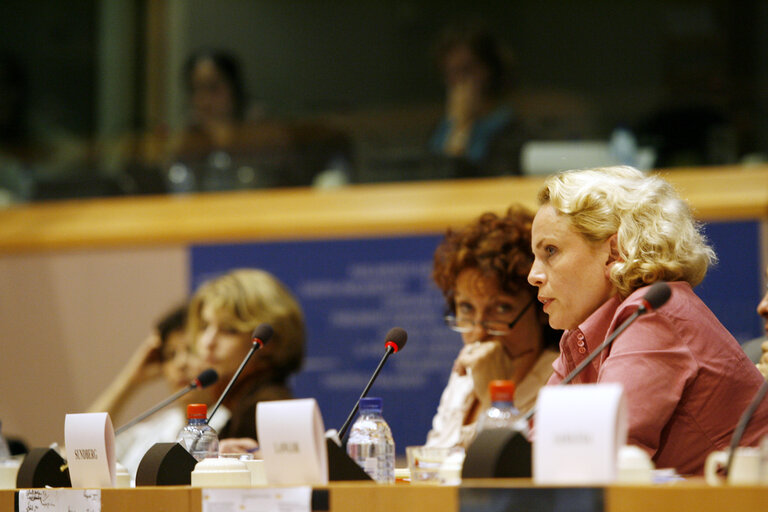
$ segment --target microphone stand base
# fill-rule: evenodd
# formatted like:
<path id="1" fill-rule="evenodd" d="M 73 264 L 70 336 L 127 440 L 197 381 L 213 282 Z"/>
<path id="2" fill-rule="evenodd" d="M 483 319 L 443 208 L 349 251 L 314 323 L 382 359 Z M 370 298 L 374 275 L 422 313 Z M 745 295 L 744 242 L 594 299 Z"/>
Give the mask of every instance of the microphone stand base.
<path id="1" fill-rule="evenodd" d="M 349 457 L 343 448 L 338 445 L 331 439 L 326 438 L 328 461 L 328 471 L 329 481 L 359 481 L 372 480 L 370 476 L 355 462 Z"/>
<path id="2" fill-rule="evenodd" d="M 191 474 L 197 461 L 187 450 L 178 443 L 155 443 L 145 454 L 138 465 L 136 476 L 136 486 L 191 485 Z"/>
<path id="3" fill-rule="evenodd" d="M 16 483 L 16 488 L 45 488 L 46 486 L 55 487 L 71 487 L 71 483 L 69 471 L 66 466 L 66 462 L 53 448 L 33 448 L 25 457 L 18 471 Z"/>
<path id="4" fill-rule="evenodd" d="M 479 432 L 476 438 L 467 450 L 462 472 L 462 479 L 475 478 L 530 478 L 532 474 L 532 445 L 520 431 L 508 429 L 487 429 Z"/>

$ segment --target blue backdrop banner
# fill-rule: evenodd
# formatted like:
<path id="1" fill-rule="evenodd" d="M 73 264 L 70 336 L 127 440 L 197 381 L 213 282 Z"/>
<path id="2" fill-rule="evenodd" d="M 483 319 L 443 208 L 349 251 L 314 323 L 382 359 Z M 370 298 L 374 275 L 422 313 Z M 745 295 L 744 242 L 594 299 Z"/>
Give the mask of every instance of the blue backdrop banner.
<path id="1" fill-rule="evenodd" d="M 295 378 L 292 386 L 296 397 L 315 397 L 319 403 L 326 428 L 340 428 L 385 352 L 385 336 L 392 327 L 401 327 L 408 332 L 408 342 L 403 350 L 391 356 L 368 395 L 383 397 L 385 418 L 392 428 L 398 454 L 404 453 L 405 446 L 423 444 L 455 357 L 461 346 L 460 335 L 447 329 L 441 321 L 445 311 L 442 295 L 431 280 L 432 254 L 441 237 L 432 236 L 198 246 L 191 248 L 192 290 L 205 280 L 237 267 L 258 267 L 273 273 L 292 290 L 304 309 L 307 327 L 307 356 L 303 369 Z"/>

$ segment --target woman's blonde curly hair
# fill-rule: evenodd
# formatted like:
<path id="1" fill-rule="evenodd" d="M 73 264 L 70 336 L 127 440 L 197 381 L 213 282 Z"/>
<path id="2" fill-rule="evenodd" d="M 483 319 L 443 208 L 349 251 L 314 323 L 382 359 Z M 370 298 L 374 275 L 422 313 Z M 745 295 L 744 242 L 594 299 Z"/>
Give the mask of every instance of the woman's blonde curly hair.
<path id="1" fill-rule="evenodd" d="M 568 217 L 573 228 L 590 242 L 603 242 L 616 233 L 619 258 L 611 269 L 610 279 L 624 298 L 638 288 L 659 281 L 686 281 L 694 287 L 703 280 L 710 265 L 718 260 L 701 231 L 701 225 L 695 221 L 688 206 L 668 182 L 657 176 L 648 176 L 633 167 L 616 166 L 601 168 L 567 171 L 549 177 L 538 195 L 539 203 L 551 205 L 559 214 Z"/>

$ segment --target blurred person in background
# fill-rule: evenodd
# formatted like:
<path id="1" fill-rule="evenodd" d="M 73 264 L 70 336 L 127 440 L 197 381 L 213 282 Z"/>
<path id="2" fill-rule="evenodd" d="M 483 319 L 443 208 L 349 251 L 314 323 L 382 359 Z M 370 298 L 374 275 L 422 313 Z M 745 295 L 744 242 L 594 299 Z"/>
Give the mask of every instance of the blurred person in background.
<path id="1" fill-rule="evenodd" d="M 211 191 L 284 185 L 289 183 L 287 159 L 289 142 L 289 134 L 284 125 L 267 121 L 250 113 L 240 61 L 232 54 L 221 49 L 205 48 L 191 54 L 183 67 L 183 82 L 189 103 L 188 116 L 183 131 L 171 137 L 165 160 L 166 182 L 169 192 Z"/>
<path id="2" fill-rule="evenodd" d="M 200 51 L 190 56 L 184 67 L 184 82 L 189 96 L 190 108 L 188 123 L 188 130 L 193 133 L 198 132 L 204 135 L 213 146 L 224 147 L 230 145 L 235 134 L 236 124 L 245 120 L 246 98 L 240 66 L 235 57 L 225 52 L 211 49 Z"/>
<path id="3" fill-rule="evenodd" d="M 258 447 L 255 419 L 256 406 L 260 401 L 293 399 L 289 384 L 289 377 L 300 369 L 304 358 L 305 329 L 303 312 L 294 296 L 277 278 L 265 271 L 257 269 L 237 269 L 203 283 L 194 294 L 190 304 L 189 333 L 204 366 L 214 368 L 219 374 L 219 381 L 212 386 L 213 393 L 218 399 L 252 347 L 252 331 L 262 323 L 270 324 L 275 332 L 272 339 L 256 351 L 222 403 L 220 409 L 227 411 L 229 418 L 225 425 L 218 430 L 221 452 L 254 450 Z"/>
<path id="4" fill-rule="evenodd" d="M 144 386 L 161 378 L 167 383 L 170 392 L 175 392 L 187 386 L 203 369 L 201 360 L 194 354 L 186 332 L 187 303 L 175 307 L 158 320 L 153 330 L 137 349 L 113 381 L 88 408 L 88 412 L 108 412 L 113 419 L 120 415 L 133 396 Z M 144 455 L 157 442 L 173 442 L 186 423 L 185 404 L 210 401 L 211 396 L 208 389 L 194 391 L 184 396 L 183 400 L 164 409 L 133 426 L 116 436 L 116 457 L 134 477 L 139 464 Z"/>
<path id="5" fill-rule="evenodd" d="M 250 105 L 239 60 L 230 52 L 214 48 L 203 48 L 191 53 L 182 67 L 181 79 L 187 100 L 187 111 L 183 126 L 177 130 L 171 130 L 165 125 L 157 126 L 147 134 L 121 141 L 114 160 L 122 161 L 122 172 L 131 192 L 140 194 L 181 193 L 257 188 L 282 185 L 290 181 L 288 161 L 289 133 L 283 124 L 266 120 L 256 107 Z"/>
<path id="6" fill-rule="evenodd" d="M 429 151 L 447 165 L 455 166 L 455 177 L 520 174 L 520 156 L 525 137 L 523 128 L 510 106 L 504 100 L 508 79 L 508 69 L 507 58 L 495 37 L 478 24 L 447 29 L 437 45 L 437 58 L 445 85 L 445 115 L 434 131 L 429 142 Z"/>
<path id="7" fill-rule="evenodd" d="M 552 363 L 558 356 L 559 333 L 549 327 L 533 287 L 526 281 L 533 259 L 530 236 L 533 214 L 520 206 L 511 206 L 503 216 L 487 212 L 460 230 L 449 230 L 434 254 L 433 278 L 444 295 L 449 313 L 446 320 L 450 328 L 460 333 L 464 345 L 458 354 L 427 438 L 427 446 L 468 446 L 474 438 L 478 416 L 491 405 L 489 383 L 497 378 L 516 382 L 515 405 L 523 413 L 532 408 L 536 400 L 538 391 L 548 380 L 552 372 Z"/>
<path id="8" fill-rule="evenodd" d="M 158 192 L 181 193 L 310 185 L 325 170 L 343 171 L 335 180 L 344 183 L 349 180 L 348 171 L 352 161 L 352 145 L 346 133 L 316 121 L 289 121 L 268 116 L 262 106 L 251 103 L 246 92 L 242 67 L 238 58 L 230 52 L 214 48 L 203 48 L 192 53 L 183 66 L 182 81 L 188 100 L 188 111 L 184 126 L 176 134 L 159 132 L 144 139 L 134 151 L 142 156 L 128 163 L 125 171 L 137 192 Z"/>

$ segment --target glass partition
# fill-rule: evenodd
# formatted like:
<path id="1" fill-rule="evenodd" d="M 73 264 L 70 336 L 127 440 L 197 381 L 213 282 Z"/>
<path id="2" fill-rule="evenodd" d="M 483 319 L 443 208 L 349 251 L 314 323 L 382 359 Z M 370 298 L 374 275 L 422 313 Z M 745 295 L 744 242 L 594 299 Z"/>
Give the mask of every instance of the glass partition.
<path id="1" fill-rule="evenodd" d="M 543 0 L 538 2 L 403 0 L 291 0 L 100 0 L 7 0 L 0 4 L 0 204 L 71 198 L 303 186 L 334 187 L 354 183 L 544 174 L 567 168 L 624 163 L 650 169 L 763 162 L 767 151 L 768 3 L 763 1 L 591 1 Z"/>

